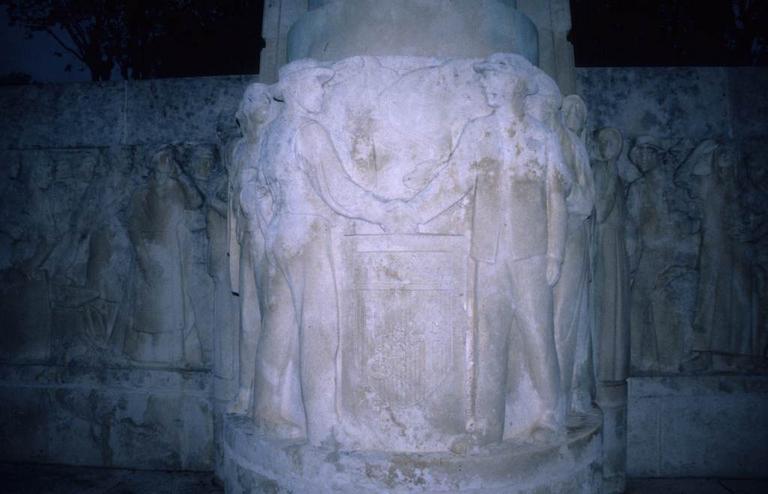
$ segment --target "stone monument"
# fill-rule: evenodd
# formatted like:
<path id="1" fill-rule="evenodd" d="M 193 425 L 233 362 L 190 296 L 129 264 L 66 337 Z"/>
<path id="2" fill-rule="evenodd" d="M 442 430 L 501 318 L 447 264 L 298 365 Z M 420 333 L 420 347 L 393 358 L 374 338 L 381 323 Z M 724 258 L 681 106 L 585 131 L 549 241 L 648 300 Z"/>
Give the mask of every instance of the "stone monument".
<path id="1" fill-rule="evenodd" d="M 555 82 L 537 67 L 536 28 L 507 1 L 375 1 L 325 2 L 297 21 L 288 38 L 289 63 L 281 68 L 277 84 L 249 86 L 238 116 L 243 134 L 232 155 L 229 217 L 232 290 L 240 292 L 240 388 L 224 424 L 224 475 L 228 492 L 276 491 L 295 492 L 597 492 L 601 483 L 600 413 L 591 407 L 591 334 L 588 315 L 589 227 L 594 205 L 594 187 L 583 135 L 583 102 L 575 96 L 564 100 Z M 583 404 L 571 399 L 577 389 L 587 394 Z"/>

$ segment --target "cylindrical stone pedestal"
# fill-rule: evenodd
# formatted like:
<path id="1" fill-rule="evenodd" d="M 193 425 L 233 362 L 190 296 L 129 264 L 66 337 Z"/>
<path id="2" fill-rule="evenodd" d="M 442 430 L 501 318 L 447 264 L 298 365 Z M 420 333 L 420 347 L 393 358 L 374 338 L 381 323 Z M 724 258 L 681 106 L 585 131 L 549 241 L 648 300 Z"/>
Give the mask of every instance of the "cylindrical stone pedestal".
<path id="1" fill-rule="evenodd" d="M 583 142 L 560 124 L 562 97 L 554 81 L 537 68 L 537 29 L 509 0 L 339 0 L 319 3 L 294 25 L 289 36 L 289 61 L 274 86 L 254 85 L 244 99 L 242 115 L 255 123 L 241 143 L 242 172 L 234 178 L 244 220 L 262 225 L 252 229 L 251 245 L 264 245 L 266 260 L 254 262 L 262 311 L 251 411 L 224 418 L 224 477 L 228 493 L 263 492 L 320 493 L 440 492 L 526 494 L 600 492 L 602 479 L 601 416 L 566 417 L 566 394 L 556 362 L 568 361 L 574 345 L 556 345 L 554 284 L 573 275 L 574 268 L 563 264 L 567 220 L 566 194 L 589 167 Z M 564 292 L 568 300 L 585 295 L 575 287 Z"/>
<path id="2" fill-rule="evenodd" d="M 601 471 L 600 417 L 592 417 L 579 429 L 570 431 L 564 441 L 539 444 L 506 442 L 463 455 L 448 453 L 426 453 L 422 454 L 370 451 L 338 451 L 331 445 L 317 448 L 307 444 L 269 440 L 260 435 L 247 418 L 228 414 L 225 418 L 224 441 L 226 491 L 231 494 L 267 492 L 329 494 L 334 493 L 365 494 L 399 492 L 443 493 L 454 492 L 481 494 L 591 494 L 599 492 Z"/>

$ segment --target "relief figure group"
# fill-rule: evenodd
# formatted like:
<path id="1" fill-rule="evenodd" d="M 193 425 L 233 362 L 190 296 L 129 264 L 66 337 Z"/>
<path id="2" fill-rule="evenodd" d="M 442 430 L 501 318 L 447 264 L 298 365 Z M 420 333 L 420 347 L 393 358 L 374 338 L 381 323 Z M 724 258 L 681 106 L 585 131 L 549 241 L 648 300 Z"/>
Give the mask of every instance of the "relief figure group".
<path id="1" fill-rule="evenodd" d="M 422 236 L 427 224 L 457 208 L 468 211 L 446 229 L 445 234 L 460 232 L 468 239 L 465 259 L 472 267 L 475 321 L 467 326 L 468 357 L 464 369 L 450 369 L 462 374 L 469 401 L 462 431 L 455 431 L 455 441 L 481 445 L 513 438 L 517 420 L 511 412 L 520 396 L 529 399 L 524 437 L 544 441 L 564 436 L 567 413 L 589 413 L 591 398 L 580 408 L 571 395 L 590 393 L 591 339 L 587 307 L 590 245 L 595 188 L 582 135 L 586 110 L 580 100 L 569 99 L 566 106 L 554 81 L 515 55 L 497 55 L 467 64 L 474 97 L 486 102 L 481 116 L 463 116 L 450 123 L 462 130 L 430 173 L 411 197 L 387 197 L 386 193 L 352 180 L 349 146 L 330 119 L 343 89 L 346 68 L 305 60 L 286 65 L 277 85 L 250 85 L 238 115 L 243 135 L 232 156 L 230 174 L 230 274 L 241 303 L 240 391 L 231 411 L 249 414 L 263 433 L 289 439 L 307 439 L 313 444 L 344 438 L 345 422 L 355 421 L 342 410 L 339 354 L 344 316 L 340 314 L 345 259 L 338 247 L 339 238 L 364 232 L 387 236 Z M 519 396 L 522 379 L 531 383 L 534 392 Z M 565 115 L 575 112 L 575 124 L 568 128 Z M 365 67 L 378 68 L 370 59 Z"/>

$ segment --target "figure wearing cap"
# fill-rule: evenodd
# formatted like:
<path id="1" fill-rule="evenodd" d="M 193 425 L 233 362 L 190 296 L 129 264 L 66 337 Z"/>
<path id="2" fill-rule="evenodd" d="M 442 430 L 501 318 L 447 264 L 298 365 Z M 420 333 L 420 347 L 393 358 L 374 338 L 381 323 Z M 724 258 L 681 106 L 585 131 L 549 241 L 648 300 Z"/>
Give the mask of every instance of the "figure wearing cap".
<path id="1" fill-rule="evenodd" d="M 475 369 L 470 384 L 473 389 L 472 416 L 466 425 L 470 436 L 480 443 L 498 442 L 504 439 L 507 419 L 507 405 L 516 358 L 523 358 L 541 405 L 530 433 L 543 439 L 562 430 L 564 410 L 559 398 L 560 384 L 553 332 L 552 287 L 557 281 L 563 256 L 566 223 L 565 194 L 569 175 L 563 159 L 554 120 L 561 98 L 556 85 L 518 55 L 496 54 L 475 66 L 492 114 L 474 121 L 468 125 L 448 164 L 435 179 L 408 204 L 419 223 L 425 223 L 470 191 L 475 191 L 470 254 L 477 269 L 475 293 L 478 318 Z M 510 346 L 511 331 L 518 331 L 524 346 L 521 351 Z"/>
<path id="2" fill-rule="evenodd" d="M 564 414 L 553 327 L 553 286 L 557 283 L 564 254 L 566 223 L 565 197 L 570 178 L 562 155 L 555 117 L 561 101 L 559 90 L 548 77 L 530 69 L 523 73 L 530 76 L 516 80 L 522 72 L 516 66 L 520 59 L 495 54 L 477 68 L 489 105 L 495 110 L 490 123 L 497 147 L 493 158 L 495 166 L 478 171 L 475 195 L 475 216 L 471 254 L 477 262 L 478 346 L 478 363 L 476 416 L 478 428 L 483 429 L 489 439 L 500 440 L 508 427 L 509 412 L 504 409 L 509 400 L 507 385 L 499 388 L 499 383 L 508 383 L 513 376 L 514 358 L 521 355 L 539 401 L 537 417 L 529 432 L 534 439 L 543 440 L 563 432 Z M 517 331 L 523 346 L 520 352 L 510 347 L 511 331 Z"/>
<path id="3" fill-rule="evenodd" d="M 269 434 L 288 439 L 306 438 L 314 445 L 332 437 L 337 421 L 335 394 L 335 365 L 338 343 L 337 297 L 331 247 L 331 230 L 342 227 L 352 218 L 381 224 L 386 213 L 385 204 L 353 182 L 344 171 L 339 156 L 327 131 L 320 121 L 324 109 L 325 85 L 334 75 L 333 71 L 312 60 L 301 60 L 283 67 L 275 91 L 276 98 L 284 101 L 284 109 L 266 129 L 260 156 L 265 180 L 274 201 L 271 221 L 266 230 L 266 252 L 269 262 L 264 282 L 262 333 L 257 347 L 254 392 L 254 416 L 256 424 Z"/>

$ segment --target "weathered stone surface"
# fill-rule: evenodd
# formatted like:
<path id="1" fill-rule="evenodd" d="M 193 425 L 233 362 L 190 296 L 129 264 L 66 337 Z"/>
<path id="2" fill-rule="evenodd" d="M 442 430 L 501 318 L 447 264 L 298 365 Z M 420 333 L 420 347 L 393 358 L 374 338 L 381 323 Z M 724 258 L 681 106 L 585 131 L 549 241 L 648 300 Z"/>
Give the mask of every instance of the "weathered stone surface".
<path id="1" fill-rule="evenodd" d="M 764 354 L 768 330 L 762 301 L 766 300 L 765 279 L 765 222 L 764 206 L 766 200 L 763 147 L 756 143 L 763 124 L 757 114 L 764 98 L 754 91 L 754 98 L 745 96 L 765 77 L 760 70 L 684 68 L 652 68 L 580 70 L 580 83 L 591 109 L 590 120 L 593 126 L 611 125 L 625 133 L 627 153 L 618 157 L 619 174 L 625 184 L 628 204 L 627 244 L 632 284 L 631 305 L 632 370 L 633 374 L 730 371 L 750 372 L 766 368 Z"/>
<path id="2" fill-rule="evenodd" d="M 728 98 L 730 105 L 730 117 L 733 128 L 733 136 L 737 139 L 745 139 L 762 137 L 766 135 L 766 129 L 765 118 L 768 113 L 768 96 L 764 90 L 768 85 L 768 70 L 761 67 L 741 67 L 727 69 Z"/>
<path id="3" fill-rule="evenodd" d="M 130 83 L 126 86 L 124 118 L 125 137 L 124 144 L 143 144 L 158 145 L 170 143 L 186 142 L 217 143 L 216 128 L 230 125 L 245 86 L 254 79 L 252 75 L 223 77 L 154 80 Z"/>
<path id="4" fill-rule="evenodd" d="M 144 144 L 156 145 L 189 141 L 217 143 L 217 125 L 229 126 L 244 88 L 255 76 L 220 77 L 98 83 L 83 83 L 13 86 L 0 87 L 0 106 L 4 115 L 0 122 L 0 149 L 98 147 Z"/>
<path id="5" fill-rule="evenodd" d="M 284 66 L 274 87 L 257 84 L 248 87 L 237 116 L 244 136 L 233 146 L 230 193 L 230 252 L 232 289 L 240 294 L 240 392 L 232 408 L 231 431 L 225 416 L 224 475 L 232 491 L 272 487 L 303 492 L 321 472 L 331 472 L 334 453 L 351 459 L 325 490 L 405 490 L 421 486 L 428 491 L 502 492 L 518 486 L 521 492 L 593 491 L 602 480 L 591 464 L 600 447 L 558 458 L 549 453 L 569 446 L 569 433 L 599 420 L 593 409 L 588 294 L 589 260 L 588 221 L 594 206 L 594 193 L 583 131 L 586 111 L 580 98 L 571 95 L 561 111 L 562 96 L 553 81 L 519 55 L 495 54 L 485 59 L 360 56 L 332 63 L 306 59 Z"/>
<path id="6" fill-rule="evenodd" d="M 590 109 L 589 128 L 615 127 L 627 137 L 631 138 L 641 135 L 649 135 L 661 139 L 674 139 L 685 138 L 695 141 L 729 136 L 731 127 L 728 96 L 728 69 L 721 68 L 583 68 L 577 69 L 579 81 L 578 87 Z"/>
<path id="7" fill-rule="evenodd" d="M 226 490 L 233 493 L 262 492 L 328 493 L 441 492 L 540 494 L 568 492 L 588 494 L 600 491 L 600 468 L 599 419 L 595 418 L 569 433 L 566 441 L 560 444 L 537 444 L 507 443 L 486 449 L 479 449 L 465 455 L 449 453 L 432 453 L 416 454 L 369 451 L 345 452 L 329 447 L 319 447 L 282 441 L 275 442 L 263 437 L 245 417 L 227 414 L 225 420 Z"/>
<path id="8" fill-rule="evenodd" d="M 666 377 L 630 378 L 629 383 L 628 443 L 627 475 L 637 477 L 717 477 L 730 478 L 763 477 L 768 459 L 768 424 L 765 418 L 768 413 L 768 378 L 756 376 L 717 376 L 683 377 Z"/>
<path id="9" fill-rule="evenodd" d="M 519 436 L 558 437 L 564 429 L 566 412 L 589 413 L 592 399 L 571 400 L 575 370 L 583 367 L 591 354 L 587 304 L 588 255 L 587 224 L 595 197 L 582 133 L 585 111 L 581 102 L 572 129 L 561 125 L 560 94 L 552 80 L 520 56 L 496 54 L 484 60 L 405 57 L 356 57 L 329 64 L 306 59 L 285 66 L 276 86 L 251 85 L 238 115 L 245 135 L 234 148 L 231 216 L 238 236 L 229 252 L 238 252 L 240 268 L 231 270 L 234 290 L 241 292 L 241 392 L 233 411 L 250 414 L 265 434 L 286 439 L 304 438 L 313 445 L 337 441 L 342 449 L 424 452 L 452 450 L 465 442 L 496 443 Z M 255 378 L 242 374 L 255 351 Z M 242 353 L 255 339 L 259 342 L 251 352 Z M 590 390 L 588 376 L 578 386 Z M 260 318 L 246 315 L 259 308 Z"/>
<path id="10" fill-rule="evenodd" d="M 213 364 L 214 314 L 226 333 L 231 312 L 221 313 L 228 300 L 214 299 L 214 280 L 227 275 L 220 251 L 212 263 L 207 230 L 210 225 L 217 236 L 226 237 L 225 210 L 216 215 L 214 200 L 226 186 L 226 175 L 219 162 L 217 149 L 210 145 L 184 144 L 158 149 L 150 147 L 70 148 L 9 150 L 2 153 L 5 163 L 0 213 L 2 319 L 0 360 L 5 363 L 0 381 L 5 401 L 3 437 L 16 448 L 4 449 L 4 459 L 139 468 L 207 469 L 212 467 L 213 407 L 209 372 Z M 150 277 L 176 273 L 169 283 L 159 283 Z M 167 186 L 161 202 L 155 197 L 163 177 Z M 159 231 L 166 234 L 164 243 L 151 242 Z M 163 318 L 152 304 L 168 309 Z M 137 290 L 141 283 L 152 285 L 151 289 Z M 191 367 L 199 373 L 184 374 Z"/>
<path id="11" fill-rule="evenodd" d="M 352 56 L 366 55 L 379 56 L 425 56 L 447 58 L 481 58 L 497 52 L 519 53 L 536 66 L 538 62 L 538 45 L 537 30 L 531 20 L 514 8 L 514 2 L 495 0 L 391 0 L 384 2 L 373 0 L 340 1 L 327 3 L 300 17 L 288 33 L 287 61 L 309 58 L 327 61 L 336 61 Z"/>
<path id="12" fill-rule="evenodd" d="M 3 241 L 2 291 L 19 294 L 4 301 L 1 312 L 13 322 L 3 326 L 3 360 L 18 363 L 51 361 L 92 365 L 125 364 L 129 358 L 136 362 L 181 366 L 210 367 L 213 289 L 208 267 L 206 212 L 211 208 L 201 193 L 221 170 L 216 168 L 217 151 L 210 146 L 194 145 L 164 149 L 160 154 L 170 175 L 166 190 L 179 193 L 152 195 L 159 188 L 154 167 L 147 162 L 156 150 L 143 148 L 100 148 L 6 151 L 16 170 L 3 184 L 0 237 Z M 165 243 L 141 243 L 148 231 L 165 233 Z M 164 336 L 174 344 L 179 337 L 179 346 L 159 342 Z M 194 191 L 189 200 L 179 199 L 180 195 Z M 182 192 L 180 182 L 188 185 Z"/>
<path id="13" fill-rule="evenodd" d="M 210 377 L 207 373 L 128 369 L 101 369 L 48 366 L 1 366 L 0 371 L 0 395 L 3 401 L 0 435 L 4 444 L 14 446 L 1 449 L 4 461 L 28 461 L 82 465 L 161 469 L 206 470 L 212 468 L 212 423 L 210 405 Z"/>
<path id="14" fill-rule="evenodd" d="M 121 82 L 85 83 L 13 86 L 4 86 L 0 92 L 0 107 L 4 116 L 0 121 L 0 148 L 5 149 L 41 147 L 111 146 L 123 143 L 125 136 L 124 116 L 126 84 Z"/>

